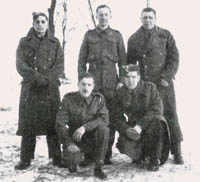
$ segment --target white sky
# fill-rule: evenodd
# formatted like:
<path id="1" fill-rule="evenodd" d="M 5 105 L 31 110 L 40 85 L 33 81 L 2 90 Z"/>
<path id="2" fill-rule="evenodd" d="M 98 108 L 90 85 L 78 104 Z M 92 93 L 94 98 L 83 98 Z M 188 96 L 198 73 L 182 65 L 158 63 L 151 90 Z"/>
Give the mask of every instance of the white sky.
<path id="1" fill-rule="evenodd" d="M 199 17 L 200 17 L 199 4 L 199 0 L 151 0 L 151 6 L 157 10 L 157 23 L 158 25 L 171 31 L 175 38 L 180 52 L 180 67 L 175 81 L 176 87 L 177 102 L 180 121 L 181 125 L 184 125 L 183 129 L 187 136 L 186 140 L 193 138 L 193 131 L 197 133 L 200 120 L 198 114 L 199 110 L 200 96 L 199 97 L 200 89 L 199 82 L 200 74 L 200 65 L 199 46 L 200 38 L 199 34 L 200 30 Z M 5 0 L 1 2 L 0 11 L 0 21 L 1 25 L 0 32 L 0 47 L 1 51 L 0 72 L 1 91 L 0 94 L 0 105 L 5 103 L 12 104 L 14 96 L 19 95 L 19 90 L 16 89 L 16 92 L 12 98 L 11 94 L 15 91 L 16 86 L 19 82 L 20 78 L 15 69 L 15 53 L 20 37 L 25 36 L 32 23 L 32 11 L 46 11 L 50 4 L 50 0 L 21 0 L 7 1 Z M 88 24 L 92 29 L 92 23 L 88 11 L 87 0 L 68 0 L 68 29 L 74 26 L 77 28 L 68 34 L 68 42 L 66 50 L 66 75 L 71 79 L 76 80 L 77 76 L 76 70 L 79 48 L 84 34 L 87 29 L 85 25 Z M 105 3 L 111 6 L 113 18 L 112 17 L 111 26 L 119 30 L 122 34 L 126 45 L 128 37 L 140 27 L 140 21 L 139 19 L 141 10 L 146 4 L 146 0 L 96 0 L 94 4 L 94 9 L 99 4 Z"/>

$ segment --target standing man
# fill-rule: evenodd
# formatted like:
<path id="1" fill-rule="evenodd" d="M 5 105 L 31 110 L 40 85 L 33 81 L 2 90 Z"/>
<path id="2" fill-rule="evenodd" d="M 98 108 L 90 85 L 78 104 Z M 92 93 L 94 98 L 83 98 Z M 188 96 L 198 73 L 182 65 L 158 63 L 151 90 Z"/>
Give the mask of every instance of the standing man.
<path id="1" fill-rule="evenodd" d="M 63 73 L 64 69 L 64 55 L 58 39 L 50 35 L 48 28 L 48 18 L 46 14 L 41 12 L 33 14 L 33 27 L 31 27 L 27 35 L 21 39 L 17 49 L 16 62 L 17 71 L 23 77 L 21 90 L 19 110 L 19 121 L 17 135 L 22 136 L 20 157 L 21 161 L 14 168 L 18 170 L 22 170 L 29 167 L 34 156 L 36 141 L 36 136 L 46 135 L 49 153 L 49 157 L 53 159 L 53 164 L 59 166 L 61 162 L 61 153 L 57 135 L 55 129 L 56 114 L 60 104 L 59 79 Z"/>
<path id="2" fill-rule="evenodd" d="M 59 110 L 57 116 L 56 125 L 56 129 L 59 136 L 60 141 L 63 145 L 63 161 L 65 166 L 67 166 L 70 172 L 76 172 L 77 166 L 81 161 L 81 152 L 88 153 L 92 153 L 95 164 L 94 175 L 95 176 L 101 179 L 105 179 L 107 177 L 102 170 L 101 166 L 103 165 L 105 156 L 106 155 L 109 138 L 109 128 L 107 127 L 109 120 L 108 112 L 106 106 L 105 100 L 102 94 L 93 92 L 94 86 L 94 81 L 93 77 L 89 72 L 81 76 L 79 83 L 78 82 L 79 91 L 66 94 L 63 99 Z"/>
<path id="3" fill-rule="evenodd" d="M 111 102 L 116 89 L 122 86 L 121 79 L 121 69 L 123 65 L 126 65 L 126 57 L 125 48 L 122 36 L 120 32 L 115 30 L 111 29 L 109 25 L 109 22 L 111 18 L 111 9 L 106 5 L 102 5 L 97 7 L 96 12 L 96 17 L 99 23 L 97 27 L 93 30 L 89 30 L 85 35 L 81 46 L 78 63 L 78 73 L 79 81 L 82 76 L 87 70 L 87 62 L 89 65 L 89 72 L 93 73 L 95 80 L 95 90 L 103 94 L 105 98 L 108 110 L 111 110 Z M 110 137 L 107 156 L 106 154 L 105 164 L 113 164 L 110 160 L 112 153 L 112 146 L 114 142 L 115 131 L 112 120 L 112 116 L 110 114 Z M 119 77 L 117 73 L 116 65 L 118 65 L 119 71 Z M 87 156 L 86 155 L 86 159 L 91 157 Z"/>
<path id="4" fill-rule="evenodd" d="M 174 88 L 173 80 L 178 69 L 179 63 L 179 55 L 177 47 L 174 39 L 172 35 L 169 31 L 156 26 L 156 11 L 153 9 L 148 7 L 143 9 L 141 16 L 142 27 L 128 39 L 128 46 L 127 61 L 132 64 L 139 63 L 141 75 L 141 79 L 145 81 L 150 81 L 156 84 L 158 90 L 163 101 L 164 109 L 164 115 L 168 123 L 170 131 L 171 141 L 171 151 L 174 156 L 174 160 L 175 164 L 182 164 L 184 163 L 181 152 L 181 142 L 183 139 L 182 133 L 179 124 L 176 109 L 175 93 Z"/>

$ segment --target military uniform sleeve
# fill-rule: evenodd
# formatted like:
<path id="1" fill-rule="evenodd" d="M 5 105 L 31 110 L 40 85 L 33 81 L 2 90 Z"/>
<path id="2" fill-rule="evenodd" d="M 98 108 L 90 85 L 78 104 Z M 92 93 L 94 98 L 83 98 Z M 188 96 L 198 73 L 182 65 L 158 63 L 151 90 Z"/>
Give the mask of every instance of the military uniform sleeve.
<path id="1" fill-rule="evenodd" d="M 83 42 L 82 42 L 79 54 L 78 63 L 78 80 L 79 78 L 79 81 L 82 76 L 86 71 L 87 67 L 86 68 L 88 53 L 88 31 L 84 36 Z"/>
<path id="2" fill-rule="evenodd" d="M 38 72 L 29 66 L 25 61 L 25 56 L 24 52 L 25 48 L 25 41 L 23 37 L 22 39 L 21 39 L 16 52 L 16 66 L 18 73 L 22 76 L 24 80 L 29 82 L 32 83 L 37 79 L 41 79 L 39 78 L 44 76 L 42 75 Z"/>
<path id="3" fill-rule="evenodd" d="M 122 102 L 121 100 L 122 96 L 120 92 L 121 92 L 121 89 L 119 89 L 116 93 L 112 102 L 112 109 L 111 113 L 112 111 L 113 121 L 114 127 L 121 133 L 125 133 L 126 130 L 129 126 L 126 121 L 126 118 L 125 118 L 122 106 Z"/>
<path id="4" fill-rule="evenodd" d="M 104 98 L 101 94 L 101 96 L 97 96 L 99 97 L 96 102 L 97 105 L 98 103 L 98 109 L 96 114 L 96 118 L 93 120 L 88 122 L 83 125 L 85 127 L 86 131 L 90 131 L 98 127 L 99 126 L 103 125 L 106 126 L 109 124 L 109 116 L 108 111 L 106 107 L 106 103 Z"/>
<path id="5" fill-rule="evenodd" d="M 68 144 L 73 143 L 72 140 L 71 136 L 69 134 L 69 106 L 70 102 L 67 96 L 65 96 L 62 101 L 58 111 L 57 113 L 56 122 L 56 126 L 55 124 L 56 131 L 59 137 L 60 142 L 63 144 L 70 145 Z"/>
<path id="6" fill-rule="evenodd" d="M 162 72 L 161 75 L 161 77 L 168 81 L 170 83 L 173 78 L 174 78 L 176 73 L 178 69 L 179 63 L 179 53 L 174 39 L 170 32 L 167 33 L 169 33 L 168 38 L 168 40 L 166 50 L 167 54 L 166 59 L 166 63 L 165 67 Z"/>
<path id="7" fill-rule="evenodd" d="M 127 50 L 127 64 L 136 64 L 137 62 L 137 57 L 136 54 L 137 56 L 136 52 L 134 43 L 135 43 L 133 38 L 131 37 L 133 36 L 131 36 L 128 41 Z"/>
<path id="8" fill-rule="evenodd" d="M 119 60 L 118 64 L 119 68 L 119 78 L 120 80 L 118 81 L 122 82 L 122 66 L 127 64 L 126 55 L 125 47 L 122 35 L 120 34 L 122 33 L 119 33 L 119 37 L 118 48 L 118 54 Z"/>
<path id="9" fill-rule="evenodd" d="M 56 57 L 55 64 L 48 70 L 48 74 L 47 78 L 51 80 L 49 81 L 55 81 L 59 79 L 63 73 L 64 71 L 64 55 L 63 50 L 60 44 L 59 40 L 56 39 L 57 47 L 56 45 L 56 50 L 52 50 L 55 51 L 56 51 Z"/>
<path id="10" fill-rule="evenodd" d="M 153 84 L 151 84 L 150 102 L 149 107 L 147 109 L 145 114 L 141 119 L 137 121 L 137 124 L 141 126 L 143 130 L 144 129 L 149 126 L 149 124 L 153 118 L 157 118 L 161 120 L 165 120 L 163 116 L 163 106 L 162 101 L 157 90 L 155 85 Z"/>

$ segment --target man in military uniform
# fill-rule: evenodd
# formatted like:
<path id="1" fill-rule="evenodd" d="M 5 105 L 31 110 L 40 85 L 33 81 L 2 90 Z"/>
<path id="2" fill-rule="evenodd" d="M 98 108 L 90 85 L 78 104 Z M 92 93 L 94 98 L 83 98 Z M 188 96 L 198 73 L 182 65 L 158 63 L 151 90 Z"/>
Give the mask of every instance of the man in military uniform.
<path id="1" fill-rule="evenodd" d="M 111 9 L 106 5 L 102 5 L 97 7 L 96 12 L 97 16 L 96 16 L 99 23 L 97 27 L 93 30 L 89 30 L 85 35 L 81 46 L 78 63 L 78 74 L 79 80 L 87 70 L 86 64 L 89 63 L 89 72 L 93 73 L 95 80 L 95 90 L 103 94 L 105 98 L 108 110 L 110 110 L 110 105 L 115 91 L 122 85 L 120 82 L 121 73 L 121 69 L 122 65 L 126 65 L 126 57 L 125 48 L 122 36 L 119 31 L 114 30 L 110 28 L 109 23 L 110 18 L 111 20 Z M 112 146 L 114 142 L 115 131 L 112 125 L 112 117 L 110 114 L 110 137 L 108 149 L 108 152 L 106 156 L 105 164 L 112 164 L 110 160 L 112 153 Z M 117 72 L 116 65 L 118 65 L 119 71 L 119 78 Z"/>
<path id="2" fill-rule="evenodd" d="M 104 98 L 100 93 L 93 92 L 94 86 L 94 81 L 93 77 L 89 72 L 81 76 L 79 83 L 78 82 L 79 91 L 66 94 L 63 99 L 59 110 L 57 115 L 56 126 L 56 130 L 59 136 L 60 141 L 63 145 L 63 150 L 62 154 L 63 160 L 64 165 L 68 167 L 70 172 L 76 172 L 77 168 L 77 165 L 81 163 L 81 152 L 88 153 L 93 153 L 93 160 L 95 163 L 94 175 L 99 178 L 102 179 L 106 178 L 106 176 L 102 170 L 101 166 L 102 167 L 107 150 L 108 143 L 109 139 L 109 129 L 107 126 L 109 121 L 109 117 Z"/>
<path id="3" fill-rule="evenodd" d="M 140 66 L 141 75 L 141 79 L 145 81 L 150 81 L 156 84 L 158 90 L 163 101 L 164 109 L 164 115 L 168 123 L 170 131 L 171 141 L 171 151 L 174 156 L 174 160 L 175 164 L 182 164 L 184 163 L 181 152 L 181 142 L 183 139 L 182 133 L 179 124 L 176 109 L 175 91 L 174 89 L 173 80 L 178 69 L 179 63 L 179 55 L 174 38 L 169 31 L 156 26 L 156 11 L 151 8 L 144 8 L 141 15 L 142 27 L 135 33 L 130 37 L 128 43 L 127 62 L 134 64 L 138 62 Z"/>
<path id="4" fill-rule="evenodd" d="M 163 116 L 163 108 L 162 101 L 156 88 L 156 87 L 153 83 L 149 82 L 140 81 L 140 75 L 139 66 L 130 64 L 124 67 L 124 81 L 125 85 L 117 91 L 113 100 L 113 108 L 112 112 L 114 112 L 115 120 L 116 127 L 119 132 L 120 136 L 118 140 L 117 146 L 121 153 L 125 153 L 126 154 L 133 159 L 133 161 L 140 163 L 144 161 L 145 157 L 150 156 L 150 161 L 148 165 L 148 171 L 155 171 L 159 170 L 159 165 L 162 164 L 167 160 L 169 152 L 169 148 L 163 148 L 163 142 L 169 145 L 169 139 L 167 133 L 167 125 L 164 117 Z"/>

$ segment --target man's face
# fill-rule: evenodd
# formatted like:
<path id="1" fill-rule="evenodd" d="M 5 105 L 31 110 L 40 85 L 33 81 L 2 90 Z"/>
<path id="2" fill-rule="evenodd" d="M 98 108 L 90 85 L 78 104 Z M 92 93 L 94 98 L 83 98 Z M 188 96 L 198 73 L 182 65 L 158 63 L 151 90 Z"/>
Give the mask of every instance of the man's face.
<path id="1" fill-rule="evenodd" d="M 111 14 L 109 9 L 105 7 L 106 8 L 100 8 L 98 11 L 96 16 L 98 21 L 99 21 L 99 24 L 100 28 L 107 27 L 109 24 L 109 22 L 111 18 Z"/>
<path id="2" fill-rule="evenodd" d="M 47 19 L 43 16 L 39 16 L 33 23 L 34 30 L 40 34 L 45 34 L 48 27 L 48 23 Z"/>
<path id="3" fill-rule="evenodd" d="M 141 21 L 143 25 L 144 28 L 150 30 L 154 28 L 156 22 L 156 18 L 154 13 L 152 11 L 150 12 L 143 12 L 141 16 Z"/>
<path id="4" fill-rule="evenodd" d="M 83 78 L 83 79 L 79 81 L 78 85 L 80 94 L 85 98 L 89 97 L 91 94 L 94 88 L 94 82 L 93 78 Z"/>
<path id="5" fill-rule="evenodd" d="M 132 89 L 136 88 L 139 81 L 140 81 L 140 77 L 136 71 L 132 71 L 128 73 L 127 73 L 125 77 L 124 78 L 125 84 L 127 88 Z"/>

